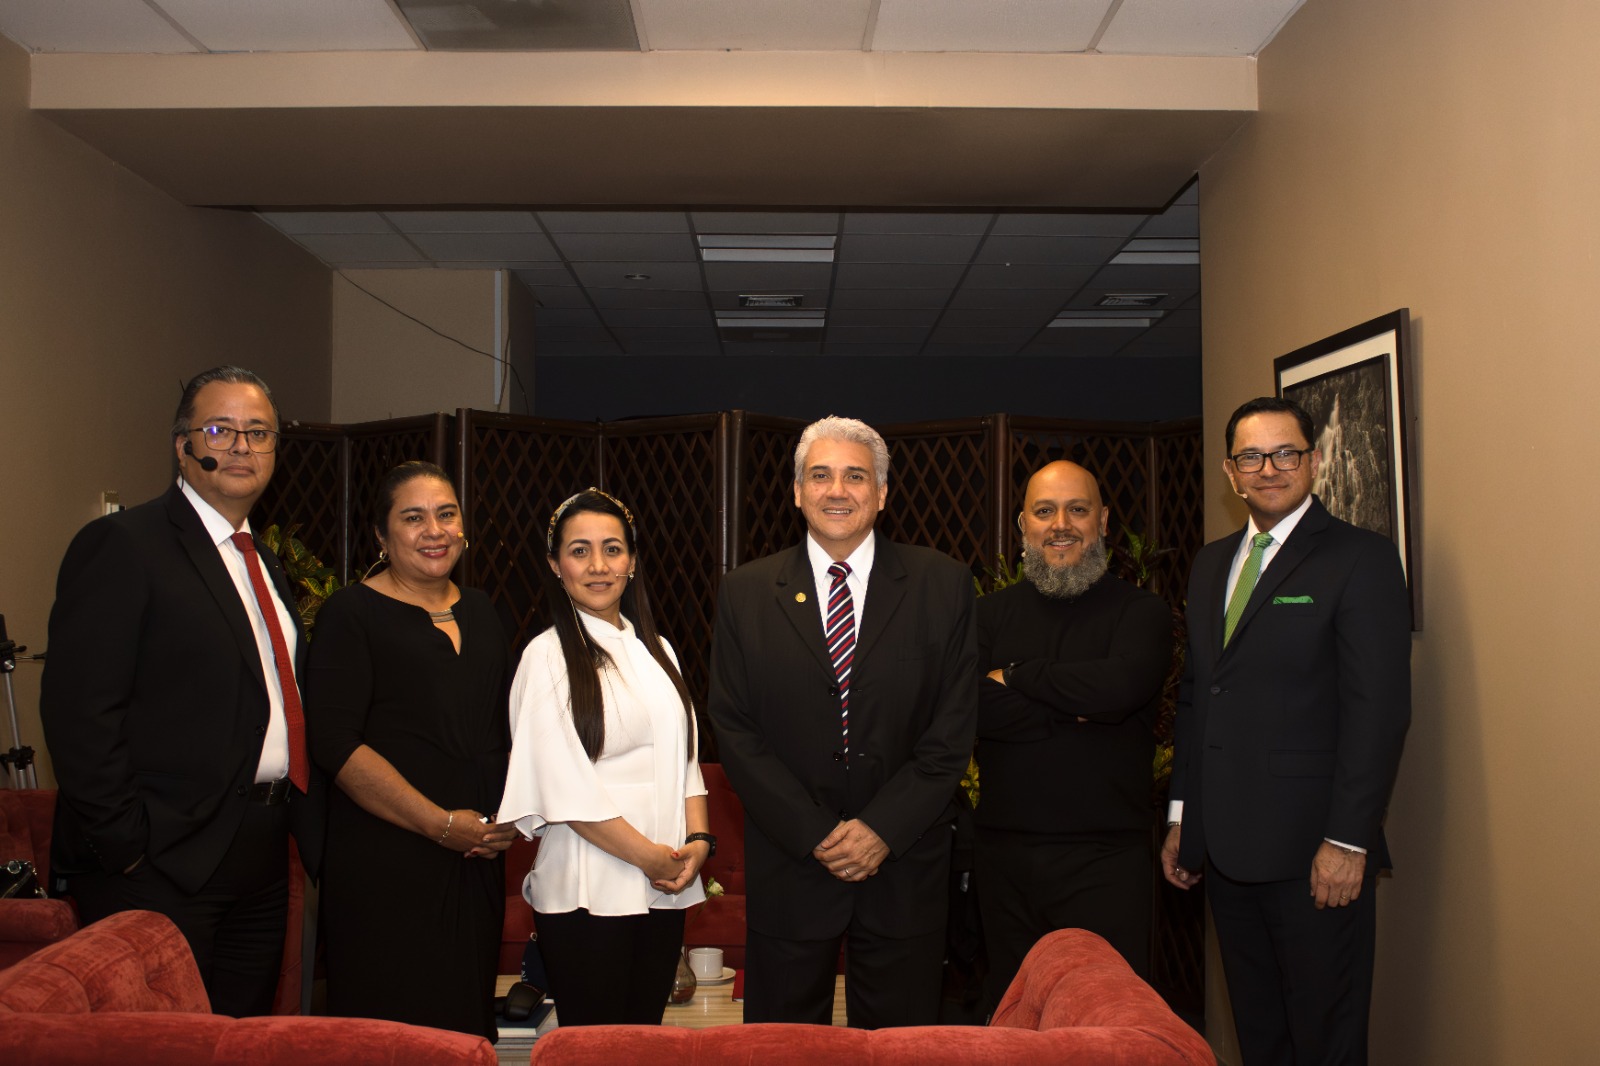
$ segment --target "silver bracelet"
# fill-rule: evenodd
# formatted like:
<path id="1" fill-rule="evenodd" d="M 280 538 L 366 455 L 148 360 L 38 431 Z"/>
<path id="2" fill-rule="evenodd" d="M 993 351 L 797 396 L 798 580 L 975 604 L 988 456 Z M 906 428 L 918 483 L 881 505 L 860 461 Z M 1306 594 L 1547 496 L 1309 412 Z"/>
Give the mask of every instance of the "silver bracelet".
<path id="1" fill-rule="evenodd" d="M 443 844 L 448 837 L 450 833 L 453 823 L 455 811 L 452 810 L 448 812 L 447 824 L 444 831 L 438 839 L 436 843 Z"/>

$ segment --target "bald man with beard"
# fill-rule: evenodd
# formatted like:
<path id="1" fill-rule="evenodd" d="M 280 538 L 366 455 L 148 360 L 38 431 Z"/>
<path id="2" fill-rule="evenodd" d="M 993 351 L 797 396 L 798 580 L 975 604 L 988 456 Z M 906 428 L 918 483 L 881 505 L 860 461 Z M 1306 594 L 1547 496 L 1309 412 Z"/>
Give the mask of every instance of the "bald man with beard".
<path id="1" fill-rule="evenodd" d="M 1109 573 L 1105 536 L 1109 516 L 1094 475 L 1075 463 L 1057 460 L 1030 478 L 1018 523 L 1024 539 L 1024 581 L 978 600 L 980 699 L 978 749 L 982 789 L 976 813 L 978 894 L 990 967 L 984 996 L 991 1012 L 1028 951 L 1042 935 L 1060 928 L 1086 928 L 1106 938 L 1141 976 L 1148 976 L 1152 874 L 1150 784 L 1156 714 L 1173 647 L 1170 611 L 1165 601 Z"/>

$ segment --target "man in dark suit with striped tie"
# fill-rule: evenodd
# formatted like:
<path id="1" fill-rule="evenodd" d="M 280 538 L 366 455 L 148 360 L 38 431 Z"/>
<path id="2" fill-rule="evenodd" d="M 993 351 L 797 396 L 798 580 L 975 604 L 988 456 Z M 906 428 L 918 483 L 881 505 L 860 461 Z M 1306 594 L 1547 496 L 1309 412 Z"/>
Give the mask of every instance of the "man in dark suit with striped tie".
<path id="1" fill-rule="evenodd" d="M 934 550 L 893 543 L 872 528 L 887 499 L 888 451 L 880 435 L 857 420 L 829 417 L 806 428 L 796 450 L 794 497 L 809 529 L 803 544 L 733 570 L 722 582 L 715 627 L 709 711 L 726 771 L 746 810 L 748 924 L 745 1020 L 829 1023 L 840 942 L 847 946 L 846 1005 L 850 1025 L 867 1028 L 935 1023 L 939 1001 L 955 789 L 971 753 L 978 705 L 973 584 L 967 568 Z"/>

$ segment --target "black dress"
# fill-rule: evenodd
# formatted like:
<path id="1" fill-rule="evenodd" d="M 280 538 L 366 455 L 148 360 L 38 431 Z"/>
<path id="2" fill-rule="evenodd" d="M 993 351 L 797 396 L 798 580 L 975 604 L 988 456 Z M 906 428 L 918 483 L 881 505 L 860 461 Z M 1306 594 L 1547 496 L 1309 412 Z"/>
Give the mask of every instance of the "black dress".
<path id="1" fill-rule="evenodd" d="M 506 698 L 507 647 L 497 615 L 483 592 L 465 588 L 453 608 L 461 639 L 460 654 L 422 609 L 356 584 L 333 595 L 320 611 L 311 645 L 305 704 L 313 757 L 332 778 L 363 743 L 388 760 L 411 785 L 443 808 L 493 812 L 504 788 L 508 749 Z M 337 787 L 330 789 L 327 853 L 321 883 L 320 909 L 330 1015 L 390 1019 L 495 1038 L 493 996 L 504 909 L 503 858 L 473 859 L 370 814 Z"/>

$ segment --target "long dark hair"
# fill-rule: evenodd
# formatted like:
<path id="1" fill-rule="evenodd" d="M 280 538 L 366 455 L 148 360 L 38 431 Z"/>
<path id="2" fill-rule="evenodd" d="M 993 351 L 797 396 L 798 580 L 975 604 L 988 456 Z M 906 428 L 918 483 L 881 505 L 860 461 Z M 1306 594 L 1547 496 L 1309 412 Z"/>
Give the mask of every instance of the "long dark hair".
<path id="1" fill-rule="evenodd" d="M 540 569 L 545 581 L 546 600 L 561 646 L 568 678 L 570 707 L 577 736 L 591 762 L 598 759 L 605 742 L 604 697 L 599 673 L 611 664 L 611 655 L 589 639 L 559 578 L 546 566 Z M 696 742 L 692 725 L 692 700 L 681 674 L 667 653 L 655 625 L 645 585 L 638 572 L 639 552 L 632 514 L 619 500 L 593 487 L 566 500 L 553 515 L 547 533 L 547 553 L 558 564 L 565 525 L 574 515 L 593 512 L 617 518 L 624 531 L 625 541 L 635 569 L 621 596 L 620 612 L 634 625 L 637 637 L 668 676 L 682 701 L 689 756 L 694 759 Z"/>

